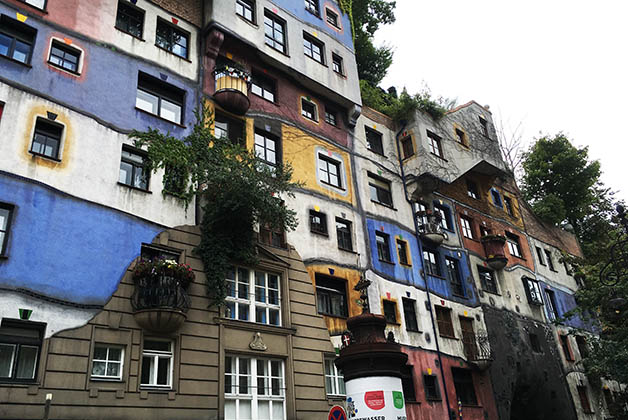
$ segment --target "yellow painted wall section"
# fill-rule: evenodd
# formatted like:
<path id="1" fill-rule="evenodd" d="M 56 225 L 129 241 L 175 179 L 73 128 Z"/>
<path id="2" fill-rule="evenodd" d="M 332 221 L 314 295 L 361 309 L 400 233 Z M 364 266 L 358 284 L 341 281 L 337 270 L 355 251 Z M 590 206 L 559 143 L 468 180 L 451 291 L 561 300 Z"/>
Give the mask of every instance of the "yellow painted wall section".
<path id="1" fill-rule="evenodd" d="M 350 162 L 349 154 L 334 146 L 322 140 L 316 138 L 295 127 L 283 124 L 282 129 L 282 136 L 283 158 L 285 163 L 290 163 L 294 169 L 293 179 L 297 181 L 303 182 L 305 188 L 312 190 L 325 195 L 329 198 L 347 202 L 355 205 L 353 193 L 352 173 Z M 340 194 L 331 189 L 320 185 L 317 180 L 317 164 L 316 147 L 321 147 L 327 150 L 342 156 L 345 182 L 346 195 Z"/>
<path id="2" fill-rule="evenodd" d="M 71 154 L 75 138 L 74 130 L 69 122 L 69 117 L 63 113 L 63 109 L 47 106 L 39 105 L 41 106 L 34 106 L 29 112 L 24 127 L 22 143 L 23 144 L 21 157 L 29 163 L 34 164 L 52 169 L 63 169 L 67 168 L 71 160 Z M 34 132 L 34 128 L 37 118 L 47 119 L 47 111 L 54 112 L 57 116 L 54 122 L 64 126 L 61 143 L 59 156 L 60 162 L 30 153 Z"/>
<path id="3" fill-rule="evenodd" d="M 347 302 L 349 317 L 358 315 L 362 312 L 362 308 L 356 303 L 360 298 L 359 293 L 353 289 L 358 282 L 361 276 L 358 270 L 339 267 L 332 265 L 308 265 L 307 269 L 314 287 L 316 287 L 315 275 L 317 273 L 347 281 L 346 285 L 348 293 L 348 298 Z M 328 330 L 332 335 L 339 334 L 347 329 L 346 319 L 337 317 L 327 316 L 323 316 L 325 320 Z M 333 269 L 333 274 L 329 271 Z"/>

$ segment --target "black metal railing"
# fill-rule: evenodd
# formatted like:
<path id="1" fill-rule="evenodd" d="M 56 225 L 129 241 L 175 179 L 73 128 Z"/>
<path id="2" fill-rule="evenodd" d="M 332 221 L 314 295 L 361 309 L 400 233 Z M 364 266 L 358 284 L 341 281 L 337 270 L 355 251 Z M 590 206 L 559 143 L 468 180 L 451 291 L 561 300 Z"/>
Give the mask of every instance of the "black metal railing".
<path id="1" fill-rule="evenodd" d="M 469 362 L 489 362 L 493 360 L 493 356 L 489 340 L 489 335 L 485 332 L 478 332 L 474 334 L 463 334 L 463 338 L 462 343 L 465 356 Z"/>
<path id="2" fill-rule="evenodd" d="M 154 276 L 141 278 L 136 280 L 135 291 L 132 297 L 132 306 L 136 311 L 150 309 L 174 309 L 184 312 L 188 311 L 190 304 L 189 296 L 178 279 L 168 276 Z"/>

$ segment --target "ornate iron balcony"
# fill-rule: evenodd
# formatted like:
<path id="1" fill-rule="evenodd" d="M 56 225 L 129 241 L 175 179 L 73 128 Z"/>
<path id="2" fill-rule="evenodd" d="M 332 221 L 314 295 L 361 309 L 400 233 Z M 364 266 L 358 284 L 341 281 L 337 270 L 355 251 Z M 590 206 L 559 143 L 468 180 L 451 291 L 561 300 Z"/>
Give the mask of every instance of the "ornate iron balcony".
<path id="1" fill-rule="evenodd" d="M 434 213 L 426 211 L 420 211 L 416 213 L 419 230 L 419 235 L 424 239 L 436 245 L 440 245 L 444 240 L 446 235 L 443 231 L 441 220 L 441 215 L 438 213 Z"/>

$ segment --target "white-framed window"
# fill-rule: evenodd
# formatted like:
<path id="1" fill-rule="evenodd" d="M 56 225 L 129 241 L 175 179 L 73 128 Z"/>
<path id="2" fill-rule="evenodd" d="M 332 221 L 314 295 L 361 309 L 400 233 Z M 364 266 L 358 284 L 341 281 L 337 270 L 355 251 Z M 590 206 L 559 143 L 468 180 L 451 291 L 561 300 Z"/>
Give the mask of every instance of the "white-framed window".
<path id="1" fill-rule="evenodd" d="M 474 236 L 472 227 L 471 222 L 472 224 L 471 219 L 468 218 L 461 215 L 460 220 L 463 234 L 465 237 L 470 239 L 474 239 Z"/>
<path id="2" fill-rule="evenodd" d="M 144 340 L 144 344 L 142 357 L 141 376 L 141 386 L 150 387 L 171 388 L 173 380 L 173 363 L 174 353 L 172 341 L 152 340 Z"/>
<path id="3" fill-rule="evenodd" d="M 325 369 L 326 389 L 327 395 L 342 396 L 346 395 L 345 383 L 343 374 L 339 371 L 334 362 L 334 358 L 325 358 Z"/>
<path id="4" fill-rule="evenodd" d="M 318 173 L 320 181 L 325 184 L 330 185 L 337 188 L 342 188 L 341 163 L 332 158 L 330 158 L 319 152 L 318 157 Z"/>
<path id="5" fill-rule="evenodd" d="M 106 344 L 95 344 L 94 353 L 92 364 L 92 368 L 91 379 L 98 379 L 121 380 L 122 376 L 124 355 L 124 347 Z"/>
<path id="6" fill-rule="evenodd" d="M 258 359 L 247 357 L 228 355 L 225 358 L 225 400 L 224 419 L 229 420 L 282 420 L 286 419 L 285 408 L 285 397 L 284 364 L 282 360 L 268 359 Z"/>
<path id="7" fill-rule="evenodd" d="M 255 322 L 273 325 L 281 325 L 280 276 L 276 274 L 239 267 L 231 267 L 227 273 L 227 286 L 226 311 L 225 316 L 232 319 Z"/>

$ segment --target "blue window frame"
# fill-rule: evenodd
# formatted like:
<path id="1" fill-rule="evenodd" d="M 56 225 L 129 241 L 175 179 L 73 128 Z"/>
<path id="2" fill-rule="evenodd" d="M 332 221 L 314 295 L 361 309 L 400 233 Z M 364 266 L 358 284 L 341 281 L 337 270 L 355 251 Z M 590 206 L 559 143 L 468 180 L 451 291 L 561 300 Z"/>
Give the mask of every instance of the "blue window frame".
<path id="1" fill-rule="evenodd" d="M 497 190 L 493 189 L 491 189 L 491 194 L 492 200 L 494 205 L 500 208 L 503 208 L 503 204 L 502 199 L 500 194 Z"/>

